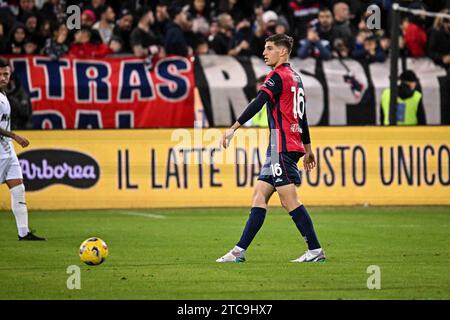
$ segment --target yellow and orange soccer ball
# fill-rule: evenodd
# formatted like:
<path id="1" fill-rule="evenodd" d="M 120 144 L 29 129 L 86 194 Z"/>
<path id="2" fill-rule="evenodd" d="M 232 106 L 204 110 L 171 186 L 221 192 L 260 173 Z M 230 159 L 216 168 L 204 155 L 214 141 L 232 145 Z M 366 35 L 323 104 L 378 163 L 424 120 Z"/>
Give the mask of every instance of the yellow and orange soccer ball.
<path id="1" fill-rule="evenodd" d="M 86 239 L 81 245 L 79 250 L 79 254 L 81 261 L 88 265 L 98 265 L 104 262 L 108 255 L 109 251 L 107 244 L 101 239 L 97 237 L 91 237 L 93 238 Z"/>

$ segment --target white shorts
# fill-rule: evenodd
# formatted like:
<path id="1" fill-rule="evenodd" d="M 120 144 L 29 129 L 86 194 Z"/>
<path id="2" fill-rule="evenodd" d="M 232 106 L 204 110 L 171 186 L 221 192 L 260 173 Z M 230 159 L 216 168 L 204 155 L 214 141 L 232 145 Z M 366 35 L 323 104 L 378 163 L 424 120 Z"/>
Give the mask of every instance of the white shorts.
<path id="1" fill-rule="evenodd" d="M 17 157 L 15 154 L 13 156 L 5 159 L 0 159 L 0 184 L 3 184 L 5 181 L 15 179 L 23 179 L 22 171 Z"/>

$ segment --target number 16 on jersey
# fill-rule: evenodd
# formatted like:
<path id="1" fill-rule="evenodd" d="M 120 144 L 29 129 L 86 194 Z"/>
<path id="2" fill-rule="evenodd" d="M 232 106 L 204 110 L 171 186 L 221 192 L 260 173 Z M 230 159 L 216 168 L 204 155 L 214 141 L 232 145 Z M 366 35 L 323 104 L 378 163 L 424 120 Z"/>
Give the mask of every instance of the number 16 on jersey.
<path id="1" fill-rule="evenodd" d="M 291 90 L 293 93 L 293 108 L 294 118 L 297 119 L 297 115 L 301 120 L 303 117 L 305 109 L 304 92 L 303 88 L 298 88 L 292 85 Z"/>

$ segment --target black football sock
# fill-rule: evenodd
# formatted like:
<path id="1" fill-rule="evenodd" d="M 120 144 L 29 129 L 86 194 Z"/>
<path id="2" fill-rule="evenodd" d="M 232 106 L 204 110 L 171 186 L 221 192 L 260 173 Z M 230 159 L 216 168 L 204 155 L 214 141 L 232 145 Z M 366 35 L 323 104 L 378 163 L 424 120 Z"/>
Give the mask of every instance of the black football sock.
<path id="1" fill-rule="evenodd" d="M 289 213 L 291 216 L 301 234 L 304 238 L 307 243 L 309 251 L 310 250 L 316 249 L 321 247 L 316 235 L 313 225 L 312 221 L 305 207 L 304 208 L 303 204 Z"/>
<path id="2" fill-rule="evenodd" d="M 240 240 L 237 244 L 238 247 L 245 249 L 247 249 L 250 244 L 263 224 L 265 217 L 266 213 L 266 209 L 258 207 L 253 207 L 250 212 L 250 214 L 242 235 Z"/>

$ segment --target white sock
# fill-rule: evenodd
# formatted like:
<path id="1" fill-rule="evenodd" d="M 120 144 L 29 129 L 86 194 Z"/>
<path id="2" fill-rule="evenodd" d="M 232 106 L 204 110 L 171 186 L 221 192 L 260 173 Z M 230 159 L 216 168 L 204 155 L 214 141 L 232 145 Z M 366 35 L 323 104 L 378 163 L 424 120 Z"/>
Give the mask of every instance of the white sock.
<path id="1" fill-rule="evenodd" d="M 322 250 L 322 248 L 316 248 L 318 249 L 308 250 L 313 254 L 319 254 Z"/>
<path id="2" fill-rule="evenodd" d="M 27 235 L 29 231 L 28 226 L 28 213 L 26 204 L 25 199 L 25 188 L 23 184 L 17 186 L 10 189 L 11 195 L 11 205 L 13 213 L 15 217 L 19 236 L 22 237 Z"/>
<path id="3" fill-rule="evenodd" d="M 246 250 L 238 246 L 235 246 L 233 250 L 236 251 L 242 252 Z"/>

